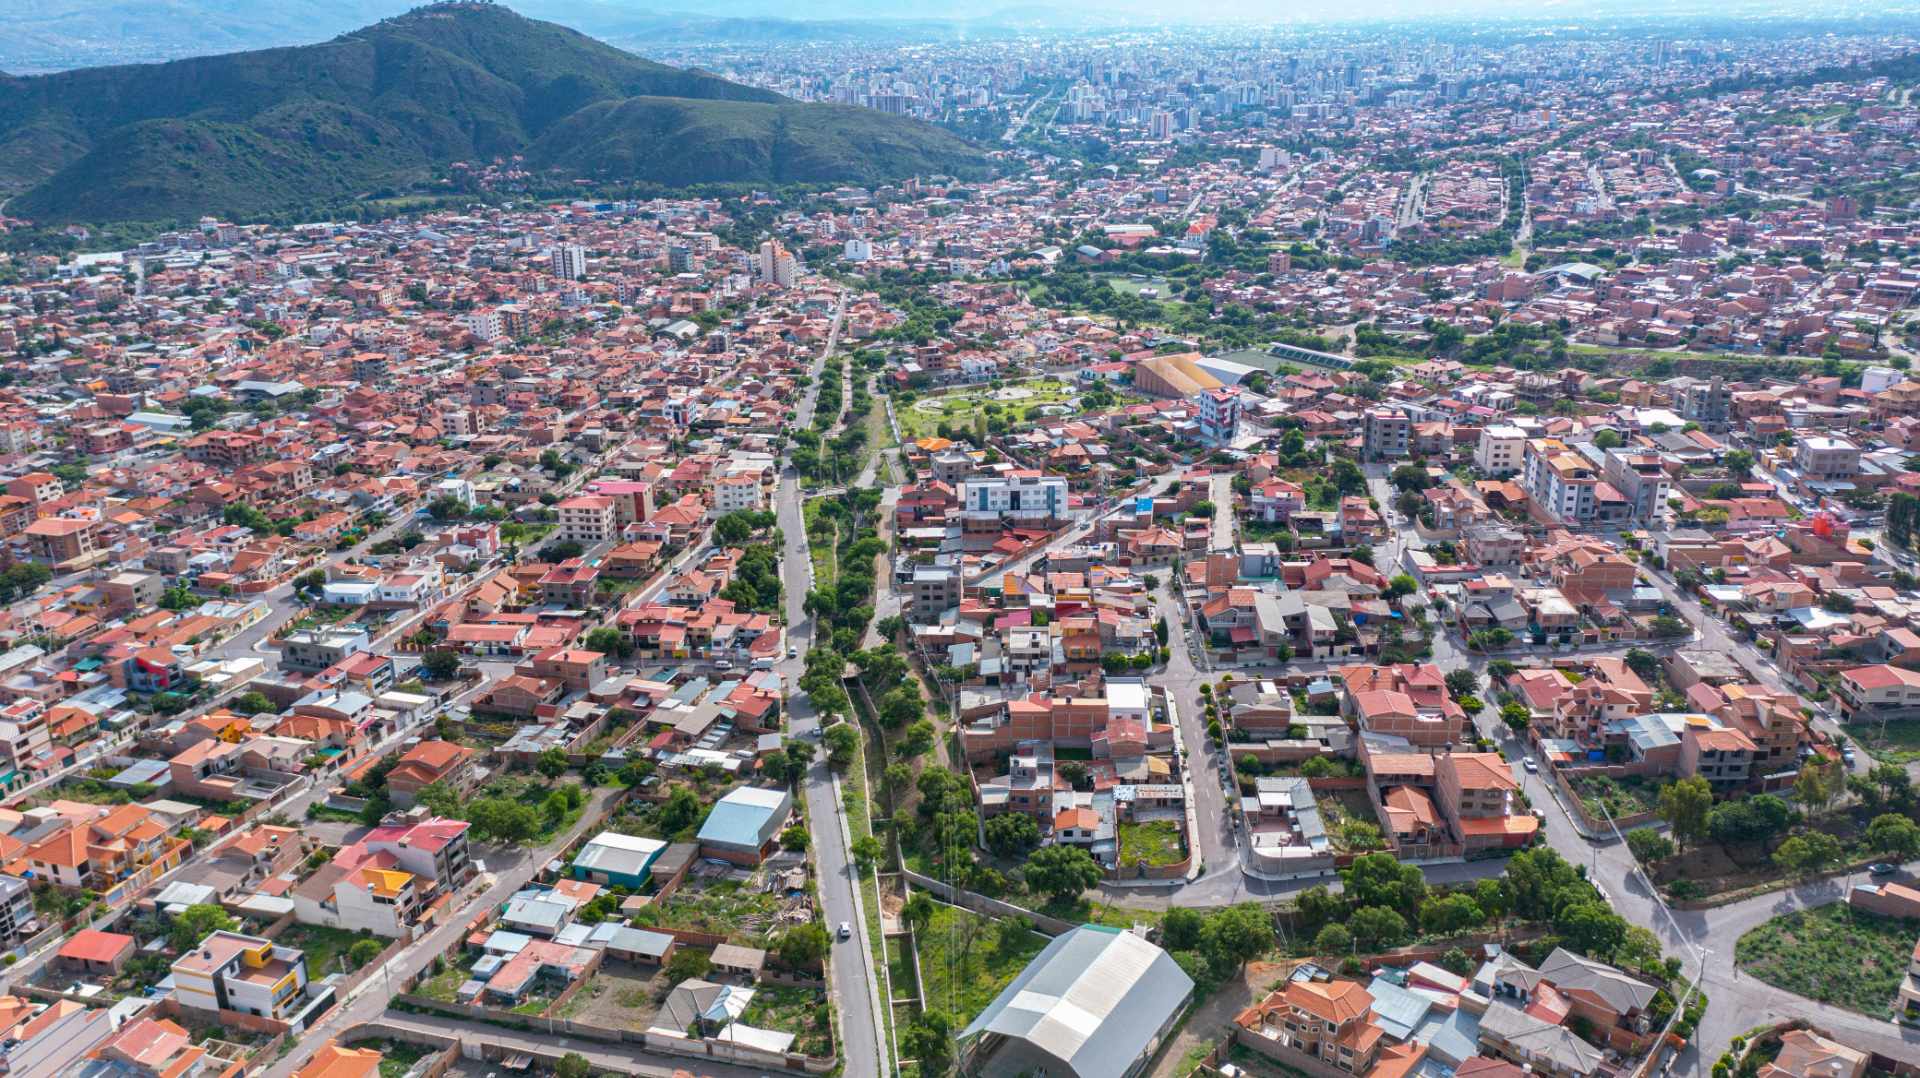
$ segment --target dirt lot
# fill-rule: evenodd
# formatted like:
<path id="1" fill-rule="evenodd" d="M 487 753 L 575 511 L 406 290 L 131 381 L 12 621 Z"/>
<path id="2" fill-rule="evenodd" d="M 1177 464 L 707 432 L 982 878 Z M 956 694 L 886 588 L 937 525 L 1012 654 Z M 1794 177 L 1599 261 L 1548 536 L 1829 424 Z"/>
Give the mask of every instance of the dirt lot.
<path id="1" fill-rule="evenodd" d="M 649 1027 L 669 986 L 662 968 L 609 959 L 605 961 L 589 983 L 562 1007 L 562 1016 L 581 1022 L 604 1027 L 643 1030 Z"/>
<path id="2" fill-rule="evenodd" d="M 1182 1078 L 1192 1066 L 1189 1055 L 1202 1046 L 1215 1044 L 1226 1037 L 1234 1017 L 1258 999 L 1264 998 L 1293 968 L 1296 963 L 1253 962 L 1249 964 L 1236 979 L 1227 982 L 1205 1003 L 1191 1015 L 1170 1044 L 1162 1050 L 1153 1070 L 1154 1078 Z"/>

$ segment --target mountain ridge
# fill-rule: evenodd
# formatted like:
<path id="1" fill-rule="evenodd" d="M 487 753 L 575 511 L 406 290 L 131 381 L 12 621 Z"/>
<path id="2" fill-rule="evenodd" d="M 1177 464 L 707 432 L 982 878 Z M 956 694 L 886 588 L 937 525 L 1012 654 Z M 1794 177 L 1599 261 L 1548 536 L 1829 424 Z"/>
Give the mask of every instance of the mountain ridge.
<path id="1" fill-rule="evenodd" d="M 14 197 L 8 212 L 46 222 L 175 219 L 209 213 L 257 215 L 413 186 L 454 162 L 523 156 L 543 167 L 611 180 L 647 180 L 670 186 L 729 181 L 760 183 L 866 181 L 930 171 L 978 172 L 985 155 L 948 131 L 867 110 L 801 103 L 704 73 L 650 62 L 564 27 L 525 18 L 497 4 L 456 2 L 428 5 L 316 44 L 33 76 L 0 77 L 0 197 Z"/>

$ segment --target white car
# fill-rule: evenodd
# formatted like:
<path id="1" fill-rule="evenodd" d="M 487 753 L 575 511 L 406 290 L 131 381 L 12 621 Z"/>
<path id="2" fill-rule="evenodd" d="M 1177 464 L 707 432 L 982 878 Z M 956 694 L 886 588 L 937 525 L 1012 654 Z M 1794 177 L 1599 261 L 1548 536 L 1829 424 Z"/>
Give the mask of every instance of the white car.
<path id="1" fill-rule="evenodd" d="M 850 924 L 844 921 L 839 924 L 836 935 L 838 940 L 843 941 L 849 940 L 852 933 Z"/>
<path id="2" fill-rule="evenodd" d="M 1530 773 L 1538 774 L 1538 764 L 1535 758 L 1530 756 L 1523 759 L 1523 764 L 1526 770 Z"/>

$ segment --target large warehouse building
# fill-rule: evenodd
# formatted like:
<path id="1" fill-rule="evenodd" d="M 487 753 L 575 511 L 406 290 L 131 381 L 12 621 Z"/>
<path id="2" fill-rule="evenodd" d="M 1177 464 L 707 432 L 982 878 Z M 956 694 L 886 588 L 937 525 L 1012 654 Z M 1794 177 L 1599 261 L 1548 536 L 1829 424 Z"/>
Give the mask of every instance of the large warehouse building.
<path id="1" fill-rule="evenodd" d="M 1037 1073 L 1095 1078 L 1129 1078 L 1144 1068 L 1181 1012 L 1194 984 L 1167 952 L 1135 934 L 1104 926 L 1084 925 L 1055 938 L 960 1035 L 966 1073 L 986 1075 Z"/>

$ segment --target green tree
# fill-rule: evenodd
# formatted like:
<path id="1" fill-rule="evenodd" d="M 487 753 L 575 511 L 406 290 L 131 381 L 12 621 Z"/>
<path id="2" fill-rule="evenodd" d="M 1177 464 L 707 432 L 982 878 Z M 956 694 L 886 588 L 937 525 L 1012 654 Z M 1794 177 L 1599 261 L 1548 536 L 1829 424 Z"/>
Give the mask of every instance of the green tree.
<path id="1" fill-rule="evenodd" d="M 902 916 L 916 932 L 925 932 L 936 912 L 935 902 L 926 891 L 915 891 L 902 906 Z"/>
<path id="2" fill-rule="evenodd" d="M 1668 784 L 1660 790 L 1657 812 L 1668 824 L 1676 845 L 1683 848 L 1696 842 L 1707 833 L 1707 817 L 1713 802 L 1711 786 L 1704 777 L 1692 776 Z"/>
<path id="3" fill-rule="evenodd" d="M 1020 857 L 1038 846 L 1040 837 L 1036 822 L 1024 812 L 1006 812 L 993 817 L 985 822 L 986 846 L 998 856 L 1011 859 Z"/>
<path id="4" fill-rule="evenodd" d="M 952 1062 L 951 1032 L 946 1017 L 938 1010 L 924 1012 L 906 1027 L 900 1036 L 902 1056 L 917 1061 L 919 1073 L 926 1075 L 944 1075 Z"/>
<path id="5" fill-rule="evenodd" d="M 1161 924 L 1161 942 L 1163 947 L 1170 951 L 1191 950 L 1199 945 L 1205 919 L 1198 911 L 1185 907 L 1171 907 Z"/>
<path id="6" fill-rule="evenodd" d="M 549 779 L 554 779 L 565 773 L 569 766 L 567 754 L 562 748 L 551 747 L 542 751 L 536 759 L 534 767 L 538 772 Z"/>
<path id="7" fill-rule="evenodd" d="M 1477 693 L 1480 686 L 1480 680 L 1478 674 L 1470 668 L 1463 667 L 1446 673 L 1444 681 L 1449 693 L 1456 698 Z"/>
<path id="8" fill-rule="evenodd" d="M 583 640 L 587 650 L 606 655 L 624 657 L 631 653 L 631 646 L 617 629 L 605 626 L 590 631 Z"/>
<path id="9" fill-rule="evenodd" d="M 1426 894 L 1424 875 L 1418 866 L 1401 863 L 1389 852 L 1377 852 L 1359 856 L 1342 874 L 1346 892 L 1355 906 L 1382 906 L 1391 909 L 1415 910 L 1419 907 Z"/>
<path id="10" fill-rule="evenodd" d="M 850 723 L 842 722 L 827 729 L 821 736 L 821 742 L 826 745 L 828 752 L 828 763 L 835 769 L 843 772 L 851 766 L 857 757 L 860 741 L 859 733 Z"/>
<path id="11" fill-rule="evenodd" d="M 1876 816 L 1870 823 L 1865 833 L 1865 839 L 1869 848 L 1903 862 L 1920 857 L 1920 826 L 1906 816 L 1889 813 Z"/>
<path id="12" fill-rule="evenodd" d="M 1075 898 L 1098 884 L 1102 876 L 1101 870 L 1086 851 L 1076 846 L 1052 845 L 1036 850 L 1028 860 L 1025 869 L 1026 882 L 1032 890 L 1059 899 Z"/>
<path id="13" fill-rule="evenodd" d="M 1382 906 L 1365 906 L 1356 910 L 1349 920 L 1348 926 L 1355 940 L 1368 947 L 1393 947 L 1404 941 L 1407 929 L 1405 919 L 1395 910 Z"/>
<path id="14" fill-rule="evenodd" d="M 1790 837 L 1777 848 L 1773 855 L 1773 862 L 1785 871 L 1798 876 L 1810 876 L 1839 862 L 1845 853 L 1837 838 L 1822 832 L 1814 831 Z"/>
<path id="15" fill-rule="evenodd" d="M 1321 929 L 1314 939 L 1313 948 L 1315 954 L 1322 956 L 1346 955 L 1352 951 L 1354 941 L 1352 933 L 1341 924 L 1328 924 Z"/>
<path id="16" fill-rule="evenodd" d="M 240 714 L 253 715 L 273 713 L 277 710 L 272 703 L 264 694 L 257 691 L 250 691 L 236 698 L 232 703 L 232 708 Z"/>
<path id="17" fill-rule="evenodd" d="M 383 951 L 385 946 L 382 941 L 374 939 L 363 939 L 355 942 L 348 949 L 347 956 L 351 967 L 357 970 L 377 958 Z"/>
<path id="18" fill-rule="evenodd" d="M 1527 729 L 1531 721 L 1531 710 L 1524 704 L 1514 701 L 1502 705 L 1499 713 L 1502 721 L 1516 732 L 1521 732 Z"/>
<path id="19" fill-rule="evenodd" d="M 1636 859 L 1644 864 L 1654 864 L 1674 855 L 1675 845 L 1671 839 L 1656 831 L 1643 828 L 1628 832 L 1626 837 L 1628 847 Z"/>
<path id="20" fill-rule="evenodd" d="M 860 836 L 853 841 L 850 850 L 857 864 L 864 868 L 869 868 L 877 864 L 884 855 L 884 846 L 874 835 L 868 834 Z"/>
<path id="21" fill-rule="evenodd" d="M 830 940 L 827 932 L 820 924 L 811 921 L 791 928 L 782 935 L 778 947 L 778 953 L 783 963 L 792 968 L 805 969 L 815 967 L 824 959 L 830 948 Z"/>
<path id="22" fill-rule="evenodd" d="M 567 1052 L 555 1065 L 555 1078 L 589 1078 L 593 1071 L 591 1064 L 584 1056 L 576 1052 Z"/>
<path id="23" fill-rule="evenodd" d="M 1264 909 L 1254 903 L 1241 903 L 1215 912 L 1207 917 L 1201 933 L 1201 949 L 1216 968 L 1223 969 L 1237 968 L 1271 950 L 1276 939 L 1272 918 Z"/>
<path id="24" fill-rule="evenodd" d="M 1763 843 L 1784 832 L 1794 819 L 1792 809 L 1776 795 L 1760 794 L 1752 797 L 1718 804 L 1709 811 L 1707 829 L 1714 840 L 1725 845 Z"/>
<path id="25" fill-rule="evenodd" d="M 1596 896 L 1595 900 L 1574 902 L 1565 907 L 1555 921 L 1555 925 L 1569 948 L 1587 956 L 1603 959 L 1611 956 L 1625 939 L 1627 922 L 1599 901 Z"/>
<path id="26" fill-rule="evenodd" d="M 711 970 L 711 960 L 709 952 L 687 947 L 677 948 L 667 965 L 666 972 L 668 983 L 676 985 L 685 980 L 702 977 Z"/>
<path id="27" fill-rule="evenodd" d="M 467 816 L 475 839 L 482 842 L 525 843 L 537 836 L 540 830 L 540 813 L 534 807 L 510 798 L 492 797 L 476 800 L 467 807 Z"/>
<path id="28" fill-rule="evenodd" d="M 1656 655 L 1643 649 L 1633 648 L 1628 651 L 1624 658 L 1625 664 L 1638 676 L 1644 680 L 1651 681 L 1657 679 L 1660 669 L 1660 660 Z"/>
<path id="29" fill-rule="evenodd" d="M 1830 762 L 1816 756 L 1803 761 L 1793 787 L 1793 797 L 1810 816 L 1828 807 L 1844 787 L 1845 776 L 1837 761 Z"/>
<path id="30" fill-rule="evenodd" d="M 428 651 L 422 658 L 421 665 L 428 677 L 434 680 L 445 680 L 454 676 L 460 670 L 460 656 L 455 652 L 443 650 Z"/>
<path id="31" fill-rule="evenodd" d="M 698 796 L 686 786 L 676 786 L 656 810 L 656 822 L 662 832 L 670 836 L 681 833 L 697 826 L 705 818 L 705 810 Z"/>
<path id="32" fill-rule="evenodd" d="M 189 906 L 175 918 L 169 929 L 169 942 L 176 951 L 185 952 L 195 947 L 214 932 L 233 929 L 236 925 L 233 919 L 221 906 L 203 903 Z"/>
<path id="33" fill-rule="evenodd" d="M 1422 926 L 1428 932 L 1448 934 L 1463 932 L 1480 926 L 1485 920 L 1485 914 L 1468 894 L 1456 893 L 1451 895 L 1430 897 L 1420 908 L 1420 918 Z"/>

